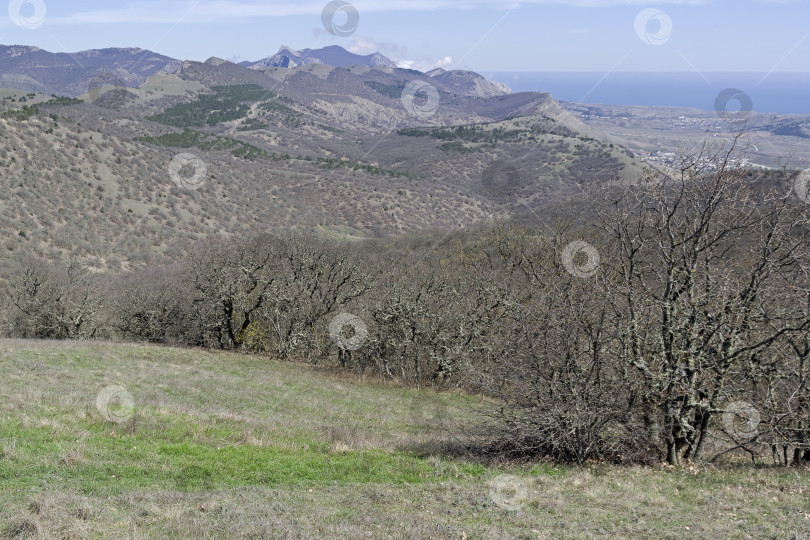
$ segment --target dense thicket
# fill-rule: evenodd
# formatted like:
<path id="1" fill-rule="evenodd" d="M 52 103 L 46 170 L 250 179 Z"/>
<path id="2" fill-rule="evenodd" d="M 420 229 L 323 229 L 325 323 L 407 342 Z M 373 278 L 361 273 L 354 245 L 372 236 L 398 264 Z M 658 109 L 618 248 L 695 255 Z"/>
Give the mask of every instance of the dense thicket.
<path id="1" fill-rule="evenodd" d="M 591 197 L 596 218 L 585 223 L 561 222 L 552 230 L 499 222 L 470 232 L 355 243 L 298 235 L 215 238 L 201 245 L 183 263 L 120 275 L 91 275 L 74 263 L 60 269 L 29 259 L 6 282 L 5 332 L 10 336 L 48 338 L 119 338 L 177 345 L 249 350 L 391 378 L 411 385 L 462 389 L 485 396 L 482 448 L 502 455 L 581 462 L 593 459 L 632 462 L 703 460 L 733 449 L 753 450 L 766 443 L 787 463 L 810 458 L 810 273 L 809 205 L 789 192 L 789 185 L 729 165 L 729 154 L 686 158 L 679 176 L 652 173 L 630 186 L 612 186 Z"/>

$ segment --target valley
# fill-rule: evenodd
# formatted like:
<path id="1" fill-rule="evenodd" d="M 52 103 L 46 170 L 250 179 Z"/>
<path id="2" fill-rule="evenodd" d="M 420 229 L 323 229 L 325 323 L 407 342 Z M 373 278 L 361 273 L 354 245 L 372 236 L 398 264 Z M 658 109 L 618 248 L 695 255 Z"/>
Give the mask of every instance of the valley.
<path id="1" fill-rule="evenodd" d="M 33 252 L 55 260 L 69 252 L 95 268 L 137 267 L 149 261 L 179 258 L 186 245 L 211 233 L 236 234 L 263 227 L 284 230 L 346 230 L 356 237 L 380 237 L 421 231 L 469 228 L 493 218 L 520 215 L 539 222 L 549 218 L 548 211 L 589 185 L 635 175 L 641 168 L 621 146 L 609 144 L 545 93 L 513 94 L 473 73 L 436 71 L 431 74 L 382 66 L 335 67 L 313 62 L 293 68 L 255 65 L 250 68 L 213 58 L 205 62 L 166 63 L 174 72 L 156 71 L 136 87 L 125 77 L 58 101 L 36 93 L 8 94 L 0 126 L 6 141 L 0 175 L 6 201 L 0 219 L 8 253 Z M 191 191 L 172 181 L 168 165 L 183 151 L 199 158 L 205 166 L 205 180 Z M 433 89 L 428 95 L 418 90 L 407 104 L 401 97 L 408 86 Z M 67 91 L 79 84 L 71 78 L 61 89 Z M 439 101 L 431 111 L 427 99 Z"/>

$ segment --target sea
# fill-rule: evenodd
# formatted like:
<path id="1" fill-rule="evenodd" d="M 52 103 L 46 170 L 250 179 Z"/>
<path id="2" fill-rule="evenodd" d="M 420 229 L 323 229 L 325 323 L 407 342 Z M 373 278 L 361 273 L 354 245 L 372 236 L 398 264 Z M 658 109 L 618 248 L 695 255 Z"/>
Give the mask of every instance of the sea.
<path id="1" fill-rule="evenodd" d="M 733 99 L 725 110 L 732 111 L 747 106 L 759 113 L 798 114 L 810 114 L 810 72 L 735 73 L 727 72 L 698 74 L 693 72 L 667 73 L 663 72 L 643 73 L 616 72 L 612 73 L 581 72 L 481 72 L 486 78 L 507 84 L 515 92 L 548 92 L 559 101 L 593 104 L 658 106 L 688 107 L 709 111 L 716 110 L 716 101 L 719 94 L 733 88 L 742 99 Z"/>

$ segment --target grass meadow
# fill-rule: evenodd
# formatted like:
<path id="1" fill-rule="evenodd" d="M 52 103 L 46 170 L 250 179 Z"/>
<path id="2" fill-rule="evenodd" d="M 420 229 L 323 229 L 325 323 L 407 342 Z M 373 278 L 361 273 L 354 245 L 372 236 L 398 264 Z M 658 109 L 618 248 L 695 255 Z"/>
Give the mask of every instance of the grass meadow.
<path id="1" fill-rule="evenodd" d="M 640 538 L 810 538 L 810 475 L 806 469 L 727 463 L 718 467 L 648 468 L 593 464 L 583 468 L 550 464 L 492 464 L 464 454 L 457 436 L 481 402 L 470 396 L 414 390 L 260 356 L 126 344 L 2 340 L 0 344 L 0 535 L 4 538 L 423 538 L 445 539 Z M 123 388 L 125 393 L 104 390 L 112 386 Z"/>

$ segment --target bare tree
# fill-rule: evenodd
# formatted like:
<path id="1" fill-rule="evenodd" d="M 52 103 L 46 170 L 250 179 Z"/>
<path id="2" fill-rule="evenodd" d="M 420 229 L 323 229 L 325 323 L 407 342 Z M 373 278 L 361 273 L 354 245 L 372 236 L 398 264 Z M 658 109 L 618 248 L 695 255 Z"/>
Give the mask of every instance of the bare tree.
<path id="1" fill-rule="evenodd" d="M 189 279 L 196 294 L 193 299 L 197 320 L 220 348 L 234 348 L 240 343 L 242 334 L 250 325 L 263 306 L 269 290 L 277 278 L 273 266 L 280 256 L 276 239 L 263 235 L 246 240 L 212 239 L 191 254 L 188 267 Z"/>
<path id="2" fill-rule="evenodd" d="M 272 351 L 286 358 L 297 349 L 303 351 L 308 348 L 317 356 L 325 348 L 332 345 L 324 336 L 325 318 L 342 307 L 363 296 L 370 290 L 373 280 L 356 251 L 347 245 L 337 245 L 331 241 L 311 236 L 293 234 L 284 239 L 279 252 L 278 280 L 272 292 L 272 299 L 262 307 L 262 318 L 271 327 L 272 341 Z"/>
<path id="3" fill-rule="evenodd" d="M 686 156 L 676 176 L 651 171 L 641 183 L 611 193 L 609 209 L 600 212 L 606 239 L 607 259 L 615 261 L 619 278 L 612 291 L 622 323 L 622 332 L 627 360 L 648 388 L 642 399 L 659 413 L 668 463 L 700 457 L 711 419 L 724 411 L 724 404 L 738 397 L 740 380 L 764 363 L 773 346 L 788 333 L 807 328 L 807 317 L 797 313 L 795 299 L 767 300 L 797 270 L 796 260 L 807 247 L 806 211 L 789 203 L 780 189 L 764 189 L 739 163 L 736 145 L 716 152 L 706 146 L 694 156 Z"/>
<path id="4" fill-rule="evenodd" d="M 162 266 L 120 276 L 111 283 L 108 297 L 112 307 L 112 318 L 115 322 L 115 330 L 127 339 L 143 340 L 154 343 L 162 343 L 180 345 L 202 345 L 202 336 L 191 322 L 193 292 L 183 278 L 183 269 L 180 265 Z"/>
<path id="5" fill-rule="evenodd" d="M 29 259 L 24 261 L 17 275 L 7 283 L 7 294 L 13 307 L 11 316 L 14 333 L 26 337 L 66 339 L 89 339 L 95 337 L 99 329 L 102 300 L 98 280 L 76 261 L 72 260 L 62 266 L 51 267 L 45 262 Z"/>

